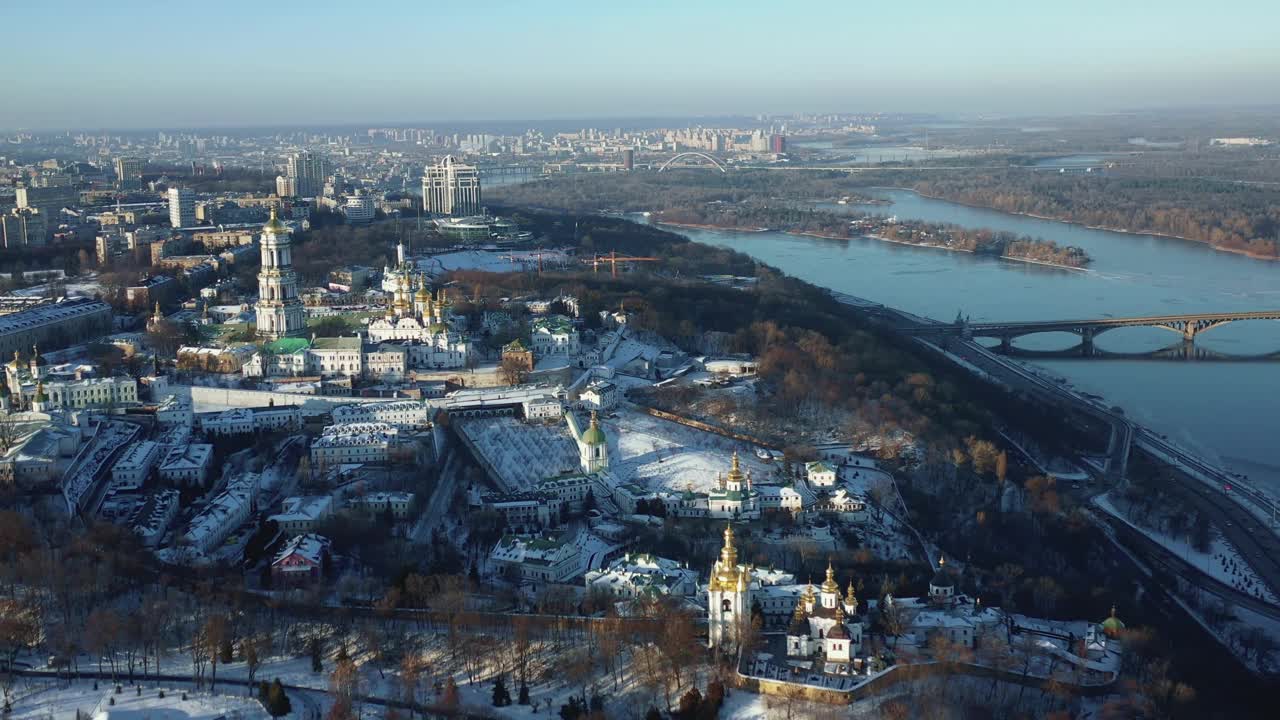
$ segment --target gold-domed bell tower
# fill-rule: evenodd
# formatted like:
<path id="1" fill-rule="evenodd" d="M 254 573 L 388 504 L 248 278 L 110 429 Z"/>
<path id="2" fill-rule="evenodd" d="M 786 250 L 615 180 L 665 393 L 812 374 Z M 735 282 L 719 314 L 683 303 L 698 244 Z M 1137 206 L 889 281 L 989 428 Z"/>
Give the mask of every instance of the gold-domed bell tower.
<path id="1" fill-rule="evenodd" d="M 834 576 L 834 569 L 830 561 L 829 562 L 825 579 L 820 589 L 820 599 L 823 607 L 829 609 L 836 609 L 840 602 L 840 590 Z"/>
<path id="2" fill-rule="evenodd" d="M 20 399 L 22 385 L 21 376 L 21 372 L 23 365 L 19 351 L 15 350 L 11 361 L 5 365 L 5 381 L 10 391 Z"/>
<path id="3" fill-rule="evenodd" d="M 445 311 L 448 304 L 446 297 L 444 287 L 438 291 L 436 300 L 433 305 L 433 324 L 438 325 L 443 325 L 445 321 Z"/>
<path id="4" fill-rule="evenodd" d="M 724 544 L 719 558 L 713 568 L 708 588 L 708 623 L 709 646 L 727 648 L 737 644 L 739 630 L 743 622 L 748 622 L 751 609 L 751 582 L 749 569 L 739 564 L 732 525 L 727 523 L 724 533 Z"/>
<path id="5" fill-rule="evenodd" d="M 415 298 L 415 312 L 421 318 L 424 325 L 430 324 L 432 309 L 432 304 L 431 295 L 426 278 L 425 273 L 419 277 L 419 286 Z"/>
<path id="6" fill-rule="evenodd" d="M 412 313 L 411 302 L 410 298 L 411 294 L 409 277 L 405 274 L 401 274 L 398 279 L 394 300 L 394 312 L 397 317 L 403 317 Z"/>

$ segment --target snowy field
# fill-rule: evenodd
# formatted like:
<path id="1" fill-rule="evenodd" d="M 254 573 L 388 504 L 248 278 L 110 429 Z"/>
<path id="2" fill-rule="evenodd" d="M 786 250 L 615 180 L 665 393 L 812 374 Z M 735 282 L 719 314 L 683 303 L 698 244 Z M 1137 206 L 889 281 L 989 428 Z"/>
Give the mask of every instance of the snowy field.
<path id="1" fill-rule="evenodd" d="M 79 681 L 66 686 L 60 683 L 33 688 L 14 703 L 13 714 L 5 716 L 17 720 L 77 720 L 77 713 L 86 713 L 85 717 L 91 717 L 100 712 L 108 712 L 112 720 L 213 720 L 220 717 L 229 720 L 263 720 L 270 717 L 257 702 L 242 695 L 214 695 L 190 693 L 187 700 L 181 700 L 183 688 L 167 688 L 163 699 L 156 688 L 146 687 L 139 697 L 131 687 L 116 696 L 109 682 L 102 682 L 99 690 L 94 690 L 92 682 Z M 115 699 L 115 706 L 109 705 L 111 697 Z"/>
<path id="2" fill-rule="evenodd" d="M 492 272 L 511 272 L 527 270 L 538 266 L 538 254 L 525 252 L 466 250 L 435 255 L 417 260 L 418 267 L 432 276 L 455 270 L 478 270 Z M 562 251 L 543 251 L 541 257 L 543 267 L 556 267 L 568 264 L 571 259 Z"/>
<path id="3" fill-rule="evenodd" d="M 738 451 L 743 470 L 752 472 L 754 481 L 762 483 L 772 480 L 780 470 L 778 465 L 759 460 L 748 444 L 636 412 L 623 409 L 617 417 L 601 420 L 609 443 L 610 459 L 609 472 L 621 483 L 634 482 L 651 490 L 708 492 L 717 487 L 717 476 L 728 474 L 734 449 Z"/>
<path id="4" fill-rule="evenodd" d="M 852 465 L 838 467 L 837 471 L 840 482 L 853 494 L 869 498 L 871 489 L 876 486 L 893 487 L 893 478 L 891 474 L 874 466 L 874 464 L 862 464 L 856 465 Z"/>
<path id="5" fill-rule="evenodd" d="M 485 460 L 493 466 L 508 488 L 515 490 L 531 489 L 538 481 L 567 472 L 580 471 L 577 447 L 571 437 L 566 423 L 540 424 L 527 424 L 512 417 L 490 417 L 486 418 L 464 419 L 457 422 L 458 428 L 476 447 Z"/>
<path id="6" fill-rule="evenodd" d="M 67 297 L 94 297 L 103 293 L 103 288 L 95 275 L 85 275 L 66 279 L 62 284 L 65 288 Z M 37 297 L 50 295 L 53 283 L 44 283 L 26 288 L 16 289 L 11 293 L 16 296 Z M 30 271 L 28 275 L 39 274 L 39 271 Z"/>

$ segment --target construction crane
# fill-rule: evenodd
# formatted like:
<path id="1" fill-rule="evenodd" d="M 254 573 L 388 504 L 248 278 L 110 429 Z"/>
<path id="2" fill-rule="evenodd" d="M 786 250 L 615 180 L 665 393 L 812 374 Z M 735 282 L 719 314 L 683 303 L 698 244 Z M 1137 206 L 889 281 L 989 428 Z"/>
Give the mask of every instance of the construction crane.
<path id="1" fill-rule="evenodd" d="M 644 257 L 620 256 L 614 251 L 610 251 L 609 255 L 596 255 L 589 259 L 583 259 L 582 262 L 591 264 L 594 272 L 598 272 L 600 264 L 605 263 L 609 264 L 611 268 L 611 277 L 616 279 L 618 263 L 637 262 L 661 262 L 661 258 L 653 257 Z"/>

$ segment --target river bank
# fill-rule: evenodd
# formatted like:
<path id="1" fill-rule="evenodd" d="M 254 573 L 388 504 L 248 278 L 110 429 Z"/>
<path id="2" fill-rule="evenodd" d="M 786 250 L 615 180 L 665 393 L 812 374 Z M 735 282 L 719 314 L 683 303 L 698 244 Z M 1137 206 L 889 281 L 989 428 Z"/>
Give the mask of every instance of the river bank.
<path id="1" fill-rule="evenodd" d="M 909 187 L 884 186 L 871 189 L 886 189 L 913 193 L 921 197 L 971 208 L 1046 221 L 1061 223 L 1093 230 L 1139 236 L 1149 236 L 1194 243 L 1208 247 L 1216 251 L 1272 262 L 1280 261 L 1280 256 L 1266 255 L 1241 248 L 1232 248 L 1215 245 L 1207 241 L 1173 234 L 1151 231 L 1134 230 L 1090 224 L 1064 218 L 1010 210 L 979 204 L 967 202 L 943 196 L 924 193 Z"/>
<path id="2" fill-rule="evenodd" d="M 1092 260 L 1084 255 L 1083 264 L 1078 265 L 1000 252 L 992 252 L 990 248 L 966 248 L 932 242 L 912 242 L 908 240 L 894 239 L 875 233 L 862 232 L 840 233 L 809 230 L 783 229 L 774 230 L 770 228 L 758 226 L 735 226 L 713 223 L 689 223 L 658 219 L 653 221 L 655 224 L 674 228 L 704 230 L 716 232 L 730 232 L 761 233 L 775 231 L 790 235 L 811 237 L 832 240 L 848 240 L 862 238 L 912 247 L 933 248 L 951 252 L 966 253 L 977 256 L 984 256 L 1014 262 L 1020 262 L 1068 270 L 1084 270 L 1083 266 Z M 1039 245 L 1041 241 L 1030 238 L 1022 239 Z M 888 200 L 881 200 L 880 203 L 889 204 Z"/>
<path id="3" fill-rule="evenodd" d="M 680 228 L 695 229 L 718 231 L 727 231 L 757 233 L 770 231 L 770 228 L 752 226 L 744 227 L 707 224 L 684 223 L 662 220 L 656 220 L 655 224 L 663 226 L 667 226 Z"/>
<path id="4" fill-rule="evenodd" d="M 1074 317 L 1117 317 L 1217 311 L 1253 311 L 1274 307 L 1280 299 L 1274 265 L 1231 253 L 1208 253 L 1184 240 L 1093 230 L 1081 225 L 965 206 L 901 190 L 890 190 L 894 213 L 903 218 L 1042 237 L 1086 249 L 1095 261 L 1083 272 L 1034 272 L 1011 263 L 982 261 L 973 252 L 907 253 L 893 247 L 903 242 L 831 242 L 833 233 L 744 232 L 693 229 L 685 231 L 694 241 L 738 250 L 811 283 L 902 309 L 918 316 L 949 320 L 960 312 L 977 322 L 1032 321 Z M 1068 381 L 1079 391 L 1099 396 L 1174 441 L 1249 477 L 1248 482 L 1280 492 L 1280 465 L 1270 429 L 1280 408 L 1275 361 L 1239 359 L 1267 356 L 1280 349 L 1280 322 L 1236 322 L 1197 337 L 1196 343 L 1223 356 L 1225 360 L 1121 357 L 1039 358 L 1031 362 Z M 1106 333 L 1100 349 L 1121 353 L 1148 353 L 1168 345 L 1166 330 L 1132 328 Z M 1078 338 L 1047 334 L 1020 339 L 1016 345 L 1027 350 L 1060 350 L 1078 343 Z"/>
<path id="5" fill-rule="evenodd" d="M 983 255 L 971 249 L 951 247 L 947 246 L 921 243 L 913 243 L 870 234 L 849 237 L 810 231 L 781 231 L 789 235 L 819 238 L 833 240 L 846 240 L 862 238 L 911 247 L 942 250 L 947 252 L 966 253 L 973 255 Z M 1001 260 L 1031 264 L 1071 271 L 1086 272 L 1086 268 L 1015 256 L 1005 255 L 992 256 Z"/>

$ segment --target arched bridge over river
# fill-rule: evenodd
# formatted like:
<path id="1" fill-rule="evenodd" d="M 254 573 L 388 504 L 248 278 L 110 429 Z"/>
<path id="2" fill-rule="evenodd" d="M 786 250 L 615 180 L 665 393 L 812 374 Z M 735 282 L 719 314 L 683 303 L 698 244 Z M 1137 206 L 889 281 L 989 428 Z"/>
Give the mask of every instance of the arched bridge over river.
<path id="1" fill-rule="evenodd" d="M 962 320 L 952 324 L 922 324 L 897 328 L 903 333 L 922 337 L 931 336 L 955 335 L 966 339 L 987 338 L 999 340 L 1003 351 L 1011 350 L 1013 339 L 1038 333 L 1064 332 L 1078 335 L 1086 348 L 1091 348 L 1095 336 L 1110 330 L 1127 327 L 1152 327 L 1167 330 L 1181 335 L 1184 341 L 1191 342 L 1201 333 L 1234 322 L 1258 320 L 1280 320 L 1280 310 L 1169 315 L 1073 320 L 973 323 Z"/>

